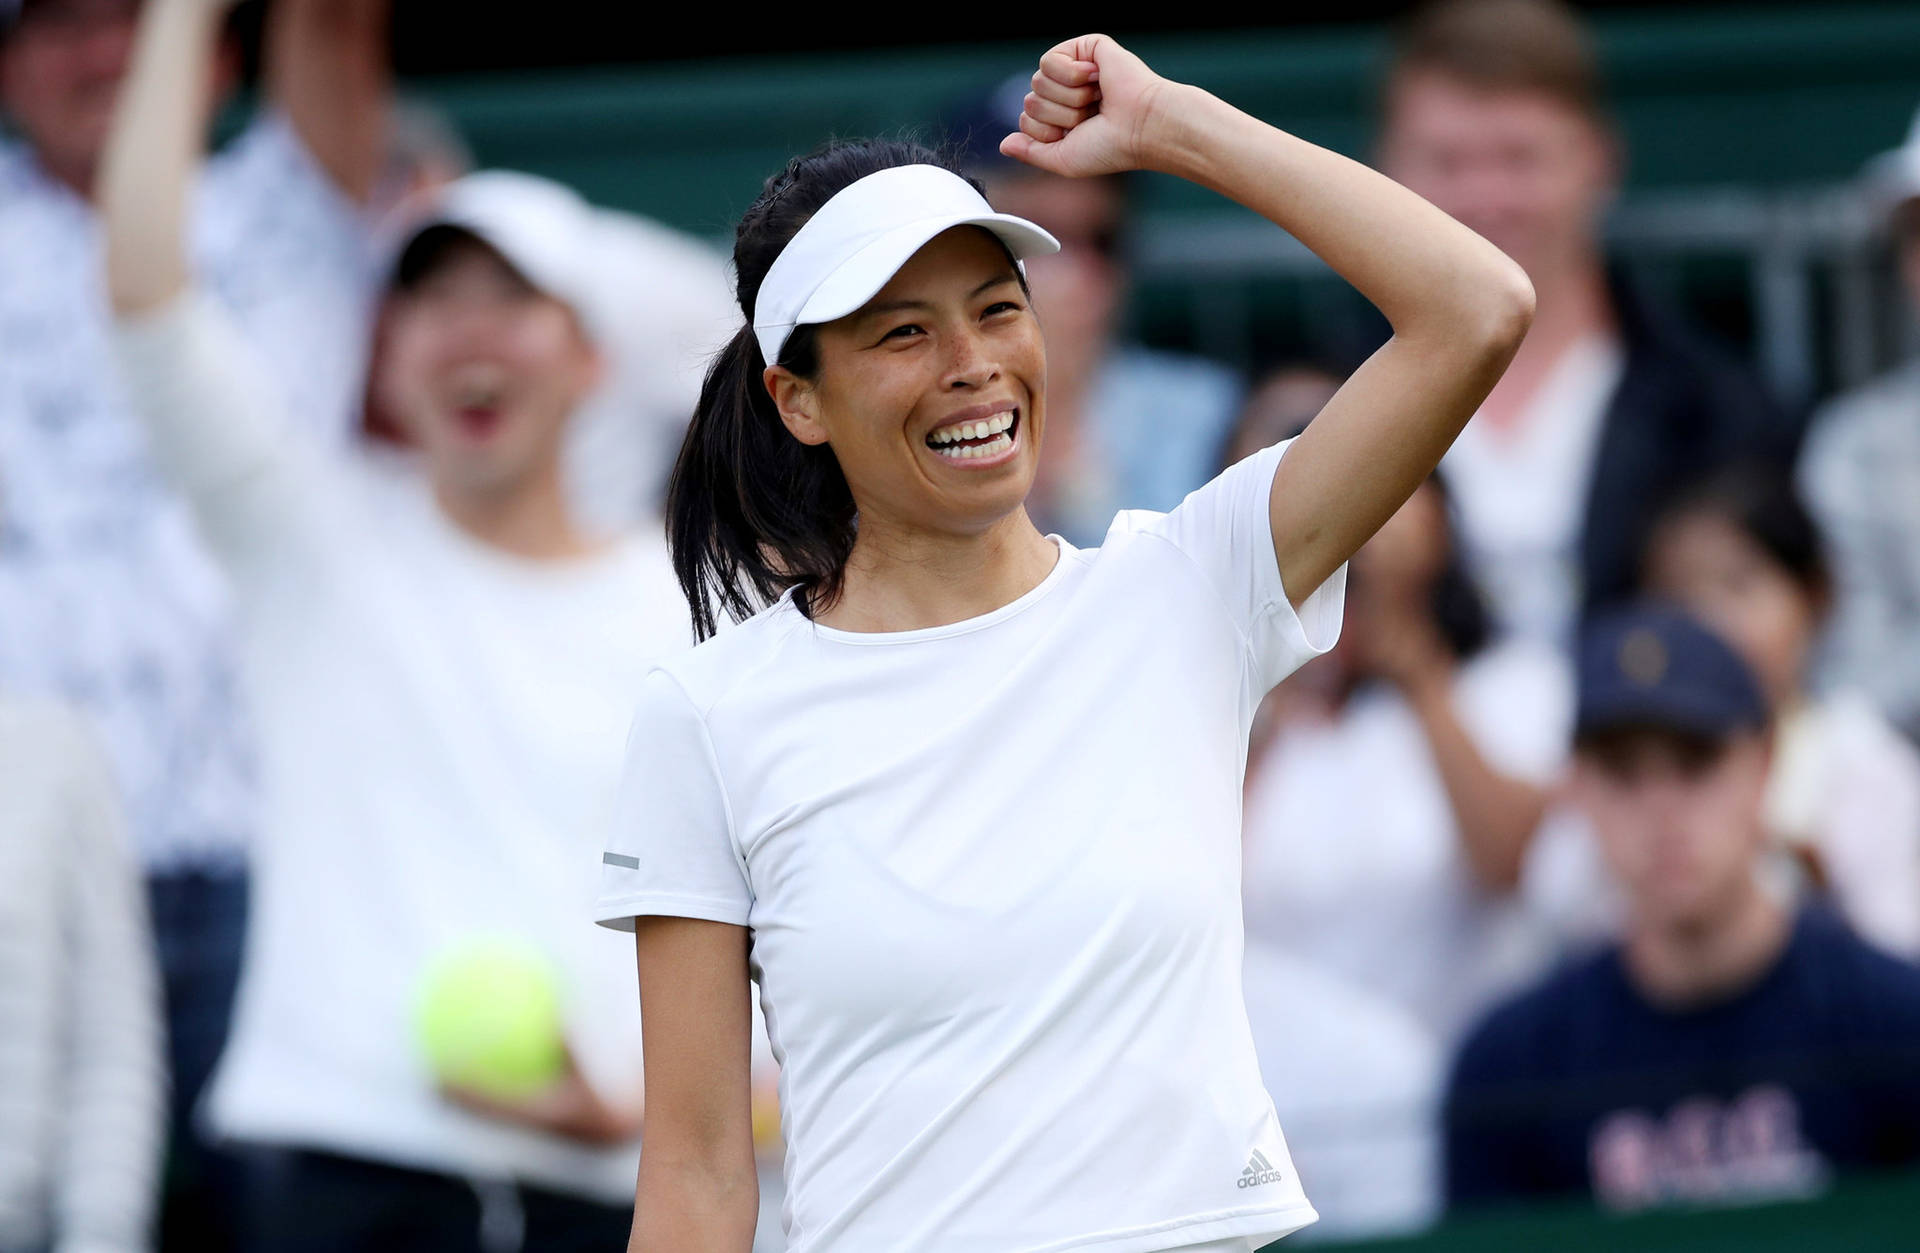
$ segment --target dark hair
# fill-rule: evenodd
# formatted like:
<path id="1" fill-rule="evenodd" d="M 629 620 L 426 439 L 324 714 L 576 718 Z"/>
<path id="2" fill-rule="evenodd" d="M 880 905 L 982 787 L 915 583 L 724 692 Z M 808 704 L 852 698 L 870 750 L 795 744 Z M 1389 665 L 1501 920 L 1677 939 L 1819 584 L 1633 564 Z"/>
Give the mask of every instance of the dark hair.
<path id="1" fill-rule="evenodd" d="M 1437 467 L 1425 482 L 1439 495 L 1447 533 L 1445 560 L 1431 588 L 1431 607 L 1436 627 L 1456 661 L 1464 661 L 1480 653 L 1493 639 L 1493 627 L 1483 594 L 1469 571 L 1458 539 L 1459 529 L 1453 495 L 1445 475 Z"/>
<path id="2" fill-rule="evenodd" d="M 394 291 L 410 292 L 448 264 L 452 259 L 468 249 L 477 248 L 493 255 L 510 269 L 515 269 L 493 246 L 468 228 L 448 223 L 436 223 L 418 232 L 403 248 L 390 275 L 389 287 Z"/>
<path id="3" fill-rule="evenodd" d="M 1796 583 L 1818 610 L 1825 610 L 1834 586 L 1822 534 L 1786 471 L 1777 465 L 1756 461 L 1745 461 L 1725 466 L 1678 489 L 1659 512 L 1640 553 L 1640 575 L 1645 581 L 1654 545 L 1664 525 L 1682 517 L 1705 515 L 1724 520 L 1749 538 Z"/>
<path id="4" fill-rule="evenodd" d="M 1388 78 L 1389 86 L 1412 72 L 1429 71 L 1482 90 L 1538 92 L 1601 124 L 1606 121 L 1602 75 L 1591 37 L 1578 13 L 1560 0 L 1438 0 L 1416 10 L 1397 31 Z"/>
<path id="5" fill-rule="evenodd" d="M 792 588 L 797 608 L 810 615 L 836 598 L 856 533 L 856 504 L 831 447 L 803 444 L 788 432 L 762 380 L 766 366 L 751 324 L 759 287 L 783 248 L 822 205 L 845 187 L 872 174 L 898 166 L 928 164 L 961 173 L 954 158 L 911 141 L 862 140 L 832 143 L 791 161 L 769 180 L 737 226 L 733 252 L 738 302 L 747 321 L 713 360 L 671 476 L 667 504 L 667 533 L 675 571 L 688 602 L 698 639 L 715 634 L 719 610 L 740 621 Z M 815 328 L 802 324 L 790 334 L 777 364 L 806 379 L 819 369 Z"/>

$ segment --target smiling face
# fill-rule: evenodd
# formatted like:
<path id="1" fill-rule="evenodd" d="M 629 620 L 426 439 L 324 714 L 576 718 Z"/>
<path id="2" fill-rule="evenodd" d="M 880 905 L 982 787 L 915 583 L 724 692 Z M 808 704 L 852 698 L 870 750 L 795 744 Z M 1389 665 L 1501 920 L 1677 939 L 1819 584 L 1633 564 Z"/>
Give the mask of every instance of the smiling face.
<path id="1" fill-rule="evenodd" d="M 430 476 L 438 487 L 471 496 L 510 493 L 537 476 L 557 472 L 566 419 L 600 380 L 601 360 L 568 306 L 533 287 L 492 248 L 465 235 L 446 243 L 424 272 L 393 300 L 385 323 L 380 382 L 383 402 L 426 456 Z"/>
<path id="2" fill-rule="evenodd" d="M 919 250 L 861 310 L 817 329 L 818 369 L 806 380 L 781 367 L 769 368 L 764 379 L 789 431 L 804 443 L 830 445 L 857 504 L 863 535 L 878 529 L 977 535 L 1020 509 L 1034 479 L 1044 420 L 1046 361 L 1040 329 L 1007 251 L 994 237 L 977 227 L 949 229 Z"/>

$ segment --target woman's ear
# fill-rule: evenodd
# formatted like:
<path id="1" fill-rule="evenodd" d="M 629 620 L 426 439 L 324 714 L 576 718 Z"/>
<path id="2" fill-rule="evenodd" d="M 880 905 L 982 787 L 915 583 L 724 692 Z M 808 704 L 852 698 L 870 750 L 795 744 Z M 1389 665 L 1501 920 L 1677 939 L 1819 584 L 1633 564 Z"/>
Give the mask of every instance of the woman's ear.
<path id="1" fill-rule="evenodd" d="M 763 382 L 789 432 L 804 445 L 816 446 L 828 443 L 828 432 L 818 418 L 816 394 L 810 382 L 781 366 L 770 366 L 763 372 Z"/>

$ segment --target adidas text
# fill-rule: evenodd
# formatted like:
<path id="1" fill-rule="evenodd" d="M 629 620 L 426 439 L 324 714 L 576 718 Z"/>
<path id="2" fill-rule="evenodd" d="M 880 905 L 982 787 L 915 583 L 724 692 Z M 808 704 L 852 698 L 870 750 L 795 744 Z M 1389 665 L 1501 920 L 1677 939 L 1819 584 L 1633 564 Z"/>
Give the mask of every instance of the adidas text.
<path id="1" fill-rule="evenodd" d="M 1238 1179 L 1237 1186 L 1242 1189 L 1256 1187 L 1280 1181 L 1284 1177 L 1282 1172 L 1274 1168 L 1269 1160 L 1256 1149 L 1250 1156 L 1249 1163 Z"/>

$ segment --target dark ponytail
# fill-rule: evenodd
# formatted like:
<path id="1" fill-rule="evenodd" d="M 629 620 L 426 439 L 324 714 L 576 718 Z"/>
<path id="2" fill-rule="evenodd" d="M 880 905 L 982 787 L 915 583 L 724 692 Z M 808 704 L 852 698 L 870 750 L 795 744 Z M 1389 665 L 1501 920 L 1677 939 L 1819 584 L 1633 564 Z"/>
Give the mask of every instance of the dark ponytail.
<path id="1" fill-rule="evenodd" d="M 955 161 L 920 145 L 901 141 L 870 140 L 834 143 L 794 160 L 768 181 L 737 227 L 734 252 L 738 302 L 747 321 L 712 363 L 670 481 L 667 505 L 667 534 L 676 573 L 689 604 L 697 637 L 705 640 L 716 631 L 720 612 L 740 621 L 794 587 L 796 606 L 809 615 L 837 597 L 856 533 L 855 503 L 831 447 L 804 445 L 787 431 L 763 383 L 764 362 L 750 323 L 760 286 L 776 258 L 805 222 L 838 191 L 870 174 L 904 165 L 932 164 L 961 173 Z M 815 329 L 802 325 L 789 336 L 778 364 L 809 380 L 819 369 Z"/>

